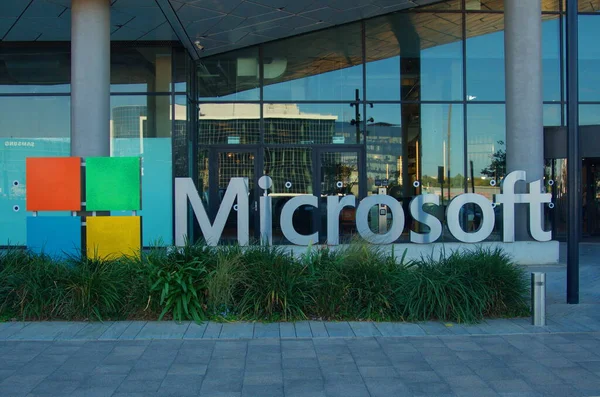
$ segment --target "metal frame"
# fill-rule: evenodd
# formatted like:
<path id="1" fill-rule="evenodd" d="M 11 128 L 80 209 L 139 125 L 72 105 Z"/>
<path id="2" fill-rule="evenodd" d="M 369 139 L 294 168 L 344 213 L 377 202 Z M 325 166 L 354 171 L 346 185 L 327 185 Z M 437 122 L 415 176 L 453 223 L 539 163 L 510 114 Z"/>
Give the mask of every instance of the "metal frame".
<path id="1" fill-rule="evenodd" d="M 567 234 L 567 304 L 579 304 L 579 245 L 581 229 L 581 165 L 579 133 L 579 126 L 578 53 L 578 0 L 567 0 L 567 100 L 568 104 L 567 125 L 568 130 L 567 149 L 567 185 L 568 189 L 567 202 L 568 211 Z"/>

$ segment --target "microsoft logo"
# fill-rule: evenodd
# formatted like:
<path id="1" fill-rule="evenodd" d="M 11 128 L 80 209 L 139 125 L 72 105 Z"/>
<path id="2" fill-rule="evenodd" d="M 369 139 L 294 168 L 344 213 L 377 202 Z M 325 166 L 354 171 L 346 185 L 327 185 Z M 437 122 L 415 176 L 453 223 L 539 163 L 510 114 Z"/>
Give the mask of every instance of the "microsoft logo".
<path id="1" fill-rule="evenodd" d="M 27 247 L 33 251 L 53 256 L 76 255 L 80 252 L 86 252 L 89 257 L 106 257 L 126 255 L 135 255 L 141 249 L 141 217 L 136 215 L 136 211 L 141 210 L 141 174 L 140 157 L 125 157 L 119 158 L 99 157 L 87 158 L 84 164 L 80 157 L 64 157 L 60 158 L 26 158 L 26 208 L 32 215 L 27 218 Z M 132 216 L 110 216 L 110 211 L 132 211 Z"/>

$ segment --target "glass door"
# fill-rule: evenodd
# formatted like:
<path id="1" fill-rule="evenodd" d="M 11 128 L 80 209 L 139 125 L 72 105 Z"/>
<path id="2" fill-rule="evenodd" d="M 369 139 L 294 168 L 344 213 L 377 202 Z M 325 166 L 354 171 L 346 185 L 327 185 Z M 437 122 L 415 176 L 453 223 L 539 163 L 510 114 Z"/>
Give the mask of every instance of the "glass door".
<path id="1" fill-rule="evenodd" d="M 258 199 L 257 186 L 256 182 L 258 178 L 258 162 L 256 149 L 236 149 L 227 147 L 225 148 L 212 148 L 210 151 L 211 174 L 209 188 L 209 205 L 211 222 L 215 219 L 231 178 L 237 177 L 248 178 L 249 190 L 249 217 L 250 239 L 258 239 Z M 221 242 L 233 242 L 237 241 L 237 200 L 234 204 L 233 209 L 229 214 L 224 230 L 221 237 Z"/>
<path id="2" fill-rule="evenodd" d="M 328 239 L 327 232 L 327 196 L 337 196 L 341 198 L 350 195 L 356 196 L 356 205 L 365 195 L 366 186 L 361 181 L 364 170 L 364 158 L 362 150 L 347 148 L 321 148 L 315 151 L 315 158 L 316 194 L 319 199 L 319 206 L 318 217 L 316 221 L 319 227 L 321 243 L 326 243 Z M 356 225 L 355 221 L 356 209 L 351 207 L 345 207 L 340 211 L 339 218 L 340 243 L 346 243 L 356 235 Z"/>
<path id="3" fill-rule="evenodd" d="M 582 176 L 583 176 L 583 184 L 584 188 L 582 198 L 583 226 L 584 234 L 595 236 L 600 235 L 600 159 L 595 158 L 591 159 L 585 159 Z"/>

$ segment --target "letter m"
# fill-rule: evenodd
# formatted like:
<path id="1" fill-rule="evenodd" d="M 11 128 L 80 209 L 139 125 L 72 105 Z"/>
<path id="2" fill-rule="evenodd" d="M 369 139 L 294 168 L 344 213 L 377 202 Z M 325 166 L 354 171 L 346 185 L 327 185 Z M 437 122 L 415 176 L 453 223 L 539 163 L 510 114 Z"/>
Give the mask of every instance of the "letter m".
<path id="1" fill-rule="evenodd" d="M 240 245 L 249 245 L 249 219 L 248 178 L 232 178 L 228 186 L 217 213 L 214 223 L 212 224 L 191 178 L 175 178 L 175 240 L 177 246 L 184 246 L 187 233 L 188 209 L 188 199 L 203 235 L 208 245 L 217 245 L 225 226 L 228 217 L 237 198 L 237 225 L 238 241 Z"/>

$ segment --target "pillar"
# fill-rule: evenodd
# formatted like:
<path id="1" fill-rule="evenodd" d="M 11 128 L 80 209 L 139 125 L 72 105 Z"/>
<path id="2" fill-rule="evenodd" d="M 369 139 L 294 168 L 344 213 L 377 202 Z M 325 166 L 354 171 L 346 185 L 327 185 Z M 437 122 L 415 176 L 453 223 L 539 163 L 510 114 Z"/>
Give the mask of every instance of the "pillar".
<path id="1" fill-rule="evenodd" d="M 543 179 L 544 169 L 542 71 L 542 48 L 541 1 L 505 0 L 505 59 L 506 81 L 506 143 L 507 173 L 517 170 L 524 170 L 527 174 L 527 182 Z M 529 218 L 526 205 L 518 205 L 515 214 L 515 236 L 517 240 L 530 240 L 527 229 Z M 525 183 L 515 188 L 516 192 L 525 192 L 526 188 Z"/>
<path id="2" fill-rule="evenodd" d="M 110 155 L 110 0 L 72 0 L 71 7 L 71 155 L 85 157 Z"/>

